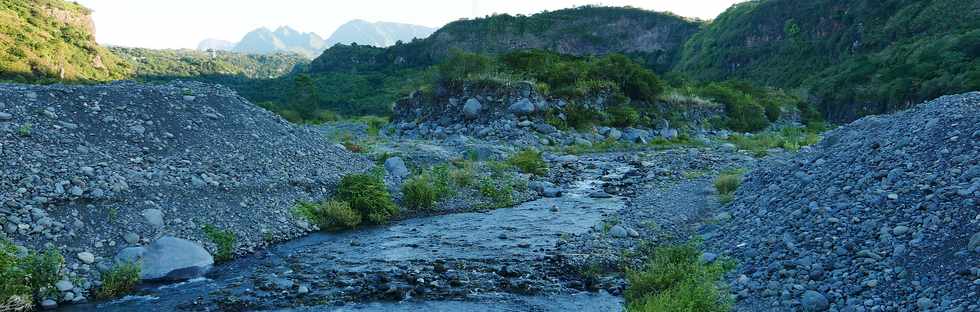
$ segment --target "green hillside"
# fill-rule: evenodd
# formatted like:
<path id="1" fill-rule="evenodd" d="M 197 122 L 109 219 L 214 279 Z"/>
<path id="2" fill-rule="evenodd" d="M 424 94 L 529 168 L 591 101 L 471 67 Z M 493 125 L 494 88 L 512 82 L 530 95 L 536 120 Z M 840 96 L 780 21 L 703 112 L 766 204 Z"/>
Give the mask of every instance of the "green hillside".
<path id="1" fill-rule="evenodd" d="M 812 99 L 826 116 L 835 120 L 848 120 L 867 114 L 893 111 L 941 95 L 980 89 L 980 2 L 973 0 L 819 0 L 815 1 L 757 0 L 736 5 L 725 12 L 687 42 L 676 70 L 703 81 L 740 79 L 763 85 L 797 89 Z"/>
<path id="2" fill-rule="evenodd" d="M 309 61 L 301 55 L 284 53 L 268 54 L 245 54 L 223 51 L 217 51 L 209 52 L 185 49 L 177 50 L 160 50 L 137 48 L 113 47 L 109 50 L 130 63 L 136 77 L 149 80 L 179 78 L 194 78 L 227 76 L 254 79 L 272 79 L 288 74 L 298 65 L 305 66 Z"/>
<path id="3" fill-rule="evenodd" d="M 125 78 L 129 72 L 129 65 L 94 41 L 94 27 L 89 15 L 89 10 L 77 4 L 58 0 L 0 0 L 0 79 L 23 82 L 68 81 L 104 81 Z"/>

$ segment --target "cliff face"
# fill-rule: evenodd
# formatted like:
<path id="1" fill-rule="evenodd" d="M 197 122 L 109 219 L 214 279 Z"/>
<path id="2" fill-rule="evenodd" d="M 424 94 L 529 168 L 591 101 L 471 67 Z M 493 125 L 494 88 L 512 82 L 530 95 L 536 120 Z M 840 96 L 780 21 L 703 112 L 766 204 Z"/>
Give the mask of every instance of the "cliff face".
<path id="1" fill-rule="evenodd" d="M 913 103 L 947 94 L 980 89 L 980 2 L 973 0 L 862 0 L 858 1 L 838 0 L 797 1 L 783 0 L 755 0 L 736 5 L 722 14 L 686 43 L 676 70 L 701 80 L 739 79 L 782 88 L 796 88 L 809 94 L 832 120 L 848 120 L 867 114 L 876 114 L 907 108 Z"/>
<path id="2" fill-rule="evenodd" d="M 697 32 L 702 23 L 667 14 L 631 8 L 601 7 L 582 7 L 526 16 L 499 15 L 470 20 L 461 20 L 448 24 L 426 38 L 392 46 L 382 50 L 371 51 L 375 61 L 359 63 L 373 66 L 420 67 L 436 64 L 447 57 L 452 50 L 493 54 L 525 49 L 540 49 L 574 55 L 599 55 L 613 53 L 624 53 L 643 59 L 646 64 L 660 70 L 667 70 L 677 61 L 680 49 L 685 41 Z M 329 59 L 341 56 L 346 57 L 348 53 L 331 53 L 329 50 L 313 63 L 333 64 L 346 61 L 346 59 Z M 331 49 L 350 50 L 338 46 Z"/>
<path id="3" fill-rule="evenodd" d="M 0 0 L 0 44 L 6 48 L 0 51 L 0 79 L 20 81 L 40 81 L 55 80 L 78 81 L 101 81 L 125 78 L 129 72 L 128 65 L 110 52 L 95 42 L 95 29 L 89 10 L 79 5 L 58 0 Z"/>

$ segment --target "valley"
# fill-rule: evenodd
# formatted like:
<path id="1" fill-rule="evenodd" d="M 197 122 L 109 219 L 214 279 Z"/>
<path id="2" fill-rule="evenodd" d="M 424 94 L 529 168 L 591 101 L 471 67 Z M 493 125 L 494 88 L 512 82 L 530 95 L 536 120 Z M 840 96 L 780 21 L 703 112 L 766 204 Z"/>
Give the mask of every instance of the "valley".
<path id="1" fill-rule="evenodd" d="M 817 1 L 803 5 L 784 0 L 754 0 L 735 4 L 712 21 L 630 7 L 583 6 L 525 15 L 497 14 L 453 21 L 440 28 L 353 19 L 326 39 L 285 26 L 252 31 L 239 42 L 206 39 L 198 50 L 107 47 L 97 44 L 88 8 L 58 0 L 0 1 L 0 74 L 0 311 L 736 311 L 980 311 L 980 69 L 975 47 L 980 5 L 969 1 Z"/>

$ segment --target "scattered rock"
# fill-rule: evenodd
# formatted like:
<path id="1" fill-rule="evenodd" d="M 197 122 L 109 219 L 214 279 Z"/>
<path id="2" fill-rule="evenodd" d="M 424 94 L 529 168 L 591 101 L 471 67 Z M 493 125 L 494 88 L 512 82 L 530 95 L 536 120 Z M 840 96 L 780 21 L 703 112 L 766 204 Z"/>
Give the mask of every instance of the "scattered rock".
<path id="1" fill-rule="evenodd" d="M 407 167 L 402 158 L 398 157 L 392 157 L 385 160 L 384 164 L 386 171 L 389 175 L 395 178 L 399 179 L 407 177 L 410 173 Z"/>
<path id="2" fill-rule="evenodd" d="M 810 312 L 825 311 L 829 309 L 829 302 L 827 298 L 822 294 L 816 291 L 808 290 L 802 296 L 801 302 L 803 310 Z"/>
<path id="3" fill-rule="evenodd" d="M 169 236 L 164 236 L 149 245 L 142 254 L 142 259 L 140 277 L 144 280 L 184 280 L 200 276 L 206 273 L 214 263 L 211 255 L 199 244 L 186 240 Z"/>
<path id="4" fill-rule="evenodd" d="M 157 228 L 162 228 L 164 225 L 164 217 L 162 212 L 158 209 L 146 209 L 141 212 L 143 218 L 146 223 L 153 226 Z"/>
<path id="5" fill-rule="evenodd" d="M 95 262 L 95 255 L 89 252 L 81 252 L 77 254 L 77 258 L 81 261 L 86 264 L 90 264 Z"/>
<path id="6" fill-rule="evenodd" d="M 463 111 L 464 115 L 467 119 L 474 119 L 478 117 L 482 108 L 481 104 L 478 100 L 474 98 L 469 98 L 465 103 L 463 107 Z"/>

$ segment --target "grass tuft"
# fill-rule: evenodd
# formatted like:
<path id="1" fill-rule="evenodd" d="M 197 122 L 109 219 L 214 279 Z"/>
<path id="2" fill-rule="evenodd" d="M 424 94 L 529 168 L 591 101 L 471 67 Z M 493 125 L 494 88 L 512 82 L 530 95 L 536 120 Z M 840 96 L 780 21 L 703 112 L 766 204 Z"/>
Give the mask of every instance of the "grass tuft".
<path id="1" fill-rule="evenodd" d="M 95 294 L 96 298 L 103 299 L 110 299 L 119 297 L 134 290 L 139 281 L 140 267 L 139 263 L 123 263 L 101 273 L 101 279 L 102 285 L 96 290 Z"/>
<path id="2" fill-rule="evenodd" d="M 508 163 L 517 168 L 522 172 L 529 174 L 541 176 L 547 173 L 548 167 L 542 157 L 542 153 L 532 149 L 524 149 L 513 155 L 508 159 Z"/>
<path id="3" fill-rule="evenodd" d="M 351 174 L 342 178 L 338 190 L 336 198 L 349 204 L 351 208 L 360 214 L 362 221 L 366 221 L 372 224 L 383 224 L 387 223 L 389 219 L 398 213 L 398 209 L 392 200 L 390 195 L 382 179 L 379 175 L 371 174 Z"/>
<path id="4" fill-rule="evenodd" d="M 205 234 L 216 246 L 216 250 L 214 254 L 214 259 L 217 261 L 228 261 L 234 258 L 234 250 L 237 238 L 232 230 L 220 229 L 210 224 L 204 224 L 203 229 Z"/>
<path id="5" fill-rule="evenodd" d="M 653 256 L 641 270 L 627 270 L 628 286 L 626 290 L 627 311 L 638 312 L 688 311 L 693 312 L 717 312 L 730 311 L 733 305 L 723 288 L 718 286 L 725 273 L 735 266 L 731 261 L 718 261 L 711 263 L 706 263 L 701 260 L 701 253 L 697 244 L 692 242 L 685 245 L 657 247 Z"/>
<path id="6" fill-rule="evenodd" d="M 351 208 L 347 202 L 330 200 L 320 203 L 301 202 L 294 207 L 293 211 L 309 221 L 319 226 L 321 230 L 332 231 L 355 228 L 361 223 L 361 215 Z"/>
<path id="7" fill-rule="evenodd" d="M 736 169 L 723 172 L 715 180 L 714 185 L 719 193 L 719 200 L 722 204 L 726 204 L 732 201 L 734 193 L 740 185 L 742 181 L 742 177 L 744 173 L 744 169 Z"/>

